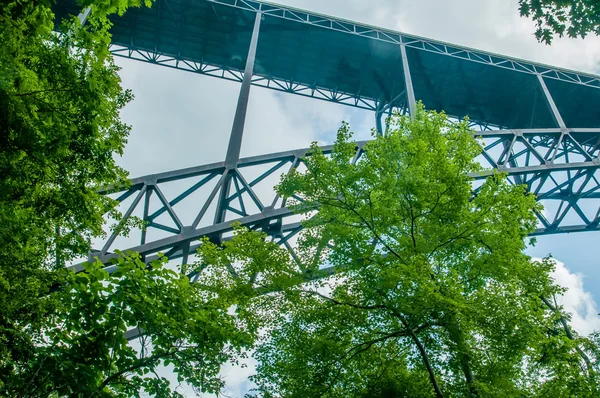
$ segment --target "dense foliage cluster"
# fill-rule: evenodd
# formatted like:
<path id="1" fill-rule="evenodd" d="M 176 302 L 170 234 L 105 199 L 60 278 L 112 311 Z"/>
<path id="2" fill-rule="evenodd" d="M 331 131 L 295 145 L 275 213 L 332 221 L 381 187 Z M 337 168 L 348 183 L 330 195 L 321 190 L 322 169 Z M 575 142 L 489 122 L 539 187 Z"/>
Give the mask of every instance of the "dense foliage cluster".
<path id="1" fill-rule="evenodd" d="M 415 117 L 393 116 L 388 134 L 368 143 L 362 160 L 352 164 L 355 148 L 347 125 L 342 126 L 330 158 L 313 145 L 311 156 L 305 159 L 307 172 L 296 172 L 284 178 L 278 189 L 283 196 L 301 198 L 293 208 L 298 212 L 312 214 L 298 243 L 303 270 L 316 273 L 324 266 L 335 270 L 335 276 L 321 282 L 287 287 L 284 292 L 256 299 L 256 309 L 271 321 L 266 335 L 255 354 L 259 364 L 255 380 L 262 396 L 337 397 L 357 396 L 438 397 L 487 397 L 598 396 L 598 350 L 593 341 L 575 335 L 551 299 L 563 291 L 549 277 L 554 265 L 550 258 L 536 263 L 523 253 L 528 233 L 535 228 L 534 210 L 540 211 L 534 197 L 521 186 L 511 185 L 501 173 L 488 177 L 473 197 L 472 175 L 481 171 L 475 159 L 481 150 L 465 122 L 454 124 L 443 114 L 427 112 L 420 106 Z"/>
<path id="2" fill-rule="evenodd" d="M 165 268 L 161 260 L 148 267 L 135 255 L 122 257 L 116 266 L 118 271 L 110 275 L 99 264 L 89 265 L 85 272 L 76 275 L 64 268 L 72 259 L 87 255 L 92 238 L 102 236 L 107 217 L 118 216 L 113 200 L 97 193 L 99 187 L 127 184 L 127 174 L 114 162 L 114 156 L 122 153 L 130 128 L 120 120 L 119 112 L 133 96 L 121 87 L 118 71 L 108 50 L 110 14 L 123 12 L 129 7 L 142 5 L 139 0 L 85 0 L 78 2 L 81 9 L 92 8 L 84 27 L 75 15 L 56 25 L 51 0 L 11 0 L 0 3 L 0 195 L 0 384 L 0 396 L 22 397 L 73 396 L 131 397 L 144 393 L 159 396 L 177 396 L 168 380 L 155 371 L 167 365 L 183 380 L 201 391 L 218 391 L 222 386 L 218 376 L 220 364 L 235 357 L 252 342 L 252 330 L 227 311 L 235 302 L 231 294 L 218 294 L 218 283 L 190 285 L 188 278 Z M 138 342 L 128 342 L 123 333 L 136 326 L 145 332 Z"/>
<path id="3" fill-rule="evenodd" d="M 54 22 L 50 1 L 7 1 L 0 5 L 0 176 L 0 314 L 0 384 L 15 371 L 13 364 L 29 361 L 35 351 L 30 330 L 41 326 L 54 309 L 54 301 L 41 298 L 61 277 L 54 271 L 74 256 L 86 253 L 89 238 L 102 234 L 103 214 L 111 209 L 110 201 L 96 193 L 97 185 L 123 182 L 126 173 L 115 165 L 112 156 L 122 150 L 129 129 L 120 121 L 118 112 L 132 96 L 121 89 L 116 68 L 108 58 L 106 33 L 99 18 L 95 29 L 80 29 L 74 18 L 62 24 L 63 31 L 72 33 L 60 35 L 52 33 Z"/>

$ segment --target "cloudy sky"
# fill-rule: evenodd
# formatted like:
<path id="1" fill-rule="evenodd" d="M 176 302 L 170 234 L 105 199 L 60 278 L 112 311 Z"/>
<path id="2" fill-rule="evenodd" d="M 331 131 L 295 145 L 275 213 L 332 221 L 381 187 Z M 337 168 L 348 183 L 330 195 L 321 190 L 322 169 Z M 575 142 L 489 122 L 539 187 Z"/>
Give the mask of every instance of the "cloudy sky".
<path id="1" fill-rule="evenodd" d="M 214 78 L 118 58 L 124 85 L 132 90 L 137 98 L 123 111 L 123 118 L 134 127 L 125 154 L 118 162 L 131 172 L 132 177 L 223 160 L 239 90 L 239 84 Z M 600 40 L 595 36 L 583 40 L 557 39 L 552 46 L 539 45 L 533 36 L 534 24 L 518 16 L 517 0 L 296 0 L 279 0 L 282 4 L 501 54 L 592 73 L 600 73 Z M 331 142 L 341 121 L 350 121 L 359 139 L 367 137 L 374 121 L 373 113 L 348 107 L 252 87 L 242 149 L 242 157 L 308 146 L 312 141 Z M 528 250 L 532 256 L 541 257 L 551 253 L 560 261 L 555 275 L 558 282 L 570 288 L 571 292 L 563 299 L 563 304 L 575 313 L 573 324 L 583 333 L 589 332 L 600 327 L 596 302 L 600 300 L 600 261 L 596 252 L 600 232 L 540 237 L 536 246 Z M 242 371 L 232 368 L 224 372 L 230 384 L 228 395 L 237 398 L 249 385 L 243 381 L 250 370 Z"/>

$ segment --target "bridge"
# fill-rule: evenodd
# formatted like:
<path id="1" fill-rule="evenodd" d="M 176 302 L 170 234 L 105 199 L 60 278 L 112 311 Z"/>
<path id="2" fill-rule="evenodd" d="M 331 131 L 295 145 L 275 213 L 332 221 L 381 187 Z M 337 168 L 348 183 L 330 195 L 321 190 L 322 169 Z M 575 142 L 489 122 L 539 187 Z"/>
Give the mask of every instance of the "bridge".
<path id="1" fill-rule="evenodd" d="M 139 243 L 127 248 L 115 246 L 116 235 L 110 236 L 102 246 L 89 255 L 106 261 L 115 256 L 114 249 L 138 251 L 149 261 L 159 252 L 186 262 L 203 235 L 218 242 L 231 236 L 231 221 L 266 232 L 293 252 L 291 242 L 301 228 L 300 219 L 286 208 L 286 198 L 279 197 L 271 190 L 281 174 L 302 166 L 306 148 L 240 159 L 246 112 L 251 88 L 256 86 L 373 111 L 373 124 L 379 132 L 385 133 L 385 117 L 395 110 L 408 114 L 414 113 L 416 101 L 422 101 L 428 109 L 442 110 L 458 121 L 468 115 L 472 127 L 485 145 L 480 160 L 485 167 L 506 171 L 512 184 L 526 184 L 546 208 L 538 215 L 537 235 L 600 230 L 600 77 L 512 58 L 270 3 L 248 0 L 156 0 L 152 8 L 129 9 L 122 17 L 113 17 L 111 52 L 115 55 L 180 70 L 240 82 L 240 90 L 225 160 L 221 162 L 134 178 L 130 188 L 117 193 L 116 198 L 125 205 L 124 219 L 137 214 L 148 224 L 146 230 L 139 232 Z M 58 0 L 55 11 L 58 17 L 82 13 L 72 0 Z M 364 142 L 358 142 L 354 162 L 363 154 Z"/>

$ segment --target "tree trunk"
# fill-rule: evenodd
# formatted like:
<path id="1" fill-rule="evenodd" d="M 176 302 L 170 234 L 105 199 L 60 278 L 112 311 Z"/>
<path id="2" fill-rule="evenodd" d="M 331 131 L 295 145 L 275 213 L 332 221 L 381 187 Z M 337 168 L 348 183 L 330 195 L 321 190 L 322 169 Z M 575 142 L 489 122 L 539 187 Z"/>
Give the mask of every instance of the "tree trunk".
<path id="1" fill-rule="evenodd" d="M 450 340 L 456 345 L 456 354 L 460 364 L 462 372 L 463 372 L 467 386 L 472 397 L 480 397 L 479 393 L 475 385 L 475 378 L 472 370 L 471 361 L 470 348 L 467 343 L 454 313 L 449 318 L 447 324 L 447 328 Z"/>

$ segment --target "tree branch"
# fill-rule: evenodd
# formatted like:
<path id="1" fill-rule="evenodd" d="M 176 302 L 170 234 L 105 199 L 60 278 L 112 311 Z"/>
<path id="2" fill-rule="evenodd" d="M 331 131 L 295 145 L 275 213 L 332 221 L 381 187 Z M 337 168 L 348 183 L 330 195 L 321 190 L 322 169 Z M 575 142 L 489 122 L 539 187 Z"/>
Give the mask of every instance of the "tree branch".
<path id="1" fill-rule="evenodd" d="M 413 330 L 403 316 L 393 309 L 386 307 L 385 308 L 392 311 L 393 315 L 398 318 L 405 328 L 411 338 L 417 347 L 419 351 L 427 370 L 431 383 L 438 398 L 444 398 L 436 378 L 434 370 L 432 366 L 428 355 L 424 347 L 418 338 L 417 333 L 423 329 L 432 325 L 427 323 L 418 328 Z"/>
<path id="2" fill-rule="evenodd" d="M 355 352 L 350 356 L 345 359 L 349 361 L 361 353 L 366 351 L 376 344 L 387 340 L 391 338 L 400 337 L 404 337 L 408 336 L 410 332 L 404 330 L 400 330 L 395 332 L 387 334 L 381 337 L 368 341 L 359 344 L 354 346 L 348 350 L 346 352 L 343 357 L 340 358 L 340 360 L 347 356 L 351 352 L 357 348 L 362 347 Z"/>
<path id="3" fill-rule="evenodd" d="M 388 306 L 382 305 L 373 305 L 367 306 L 346 302 L 342 302 L 320 293 L 315 291 L 309 290 L 301 290 L 300 292 L 318 296 L 330 302 L 337 305 L 343 305 L 358 309 L 371 310 L 378 309 L 389 310 Z"/>
<path id="4" fill-rule="evenodd" d="M 408 332 L 411 338 L 416 345 L 420 353 L 429 375 L 430 381 L 438 398 L 444 398 L 436 378 L 435 373 L 430 361 L 429 357 L 424 347 L 418 338 L 415 332 L 411 329 L 406 321 L 403 317 L 398 317 Z"/>
<path id="5" fill-rule="evenodd" d="M 97 389 L 90 397 L 94 397 L 97 395 L 114 380 L 126 373 L 139 369 L 155 361 L 165 358 L 169 357 L 177 353 L 177 351 L 174 351 L 152 356 L 151 356 L 143 360 L 138 361 L 137 363 L 131 366 L 113 374 L 105 379 L 102 383 Z"/>
<path id="6" fill-rule="evenodd" d="M 357 216 L 358 216 L 361 220 L 373 234 L 376 239 L 383 244 L 385 248 L 392 254 L 405 264 L 406 262 L 398 253 L 387 244 L 376 231 L 374 225 L 372 227 L 369 223 L 357 210 L 344 201 L 338 198 L 338 201 L 346 206 L 347 209 L 351 211 Z"/>
<path id="7" fill-rule="evenodd" d="M 416 245 L 415 231 L 415 218 L 411 200 L 410 200 L 406 194 L 407 193 L 403 193 L 403 195 L 408 204 L 410 216 L 411 218 L 411 224 L 410 235 L 412 240 L 413 246 L 416 250 L 417 244 Z"/>
<path id="8" fill-rule="evenodd" d="M 570 327 L 565 317 L 560 313 L 557 305 L 556 304 L 556 295 L 554 298 L 555 303 L 554 305 L 546 298 L 540 295 L 540 298 L 545 305 L 553 312 L 559 315 L 561 324 L 566 335 L 570 340 L 575 341 L 576 339 L 573 335 Z M 582 358 L 586 364 L 588 375 L 595 376 L 591 361 L 587 354 L 577 345 L 576 350 Z"/>
<path id="9" fill-rule="evenodd" d="M 465 340 L 465 337 L 458 323 L 456 316 L 457 315 L 451 314 L 447 323 L 450 340 L 456 345 L 458 358 L 464 375 L 467 386 L 472 396 L 479 397 L 480 395 L 475 384 L 475 379 L 471 365 L 471 356 L 469 352 L 469 348 Z"/>
<path id="10" fill-rule="evenodd" d="M 33 95 L 34 95 L 47 92 L 70 92 L 75 90 L 75 88 L 63 89 L 57 89 L 51 88 L 53 89 L 48 89 L 32 91 L 31 92 L 19 93 L 9 94 L 9 96 L 18 97 Z"/>

